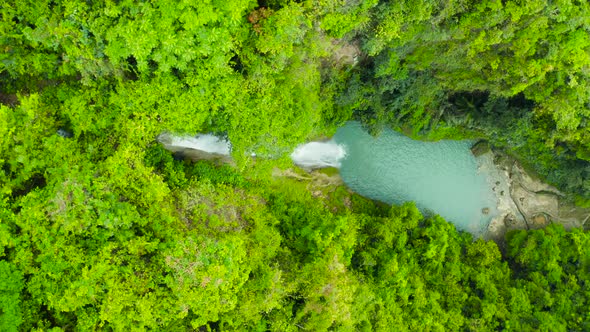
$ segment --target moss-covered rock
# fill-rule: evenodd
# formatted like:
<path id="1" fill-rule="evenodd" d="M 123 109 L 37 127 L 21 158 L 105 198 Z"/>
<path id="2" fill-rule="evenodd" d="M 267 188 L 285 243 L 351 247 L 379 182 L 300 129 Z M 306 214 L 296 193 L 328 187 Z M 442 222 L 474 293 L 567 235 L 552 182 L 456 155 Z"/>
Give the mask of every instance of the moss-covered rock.
<path id="1" fill-rule="evenodd" d="M 478 142 L 474 144 L 471 148 L 471 150 L 472 154 L 476 157 L 478 157 L 482 155 L 491 151 L 491 147 L 487 141 L 478 141 Z"/>

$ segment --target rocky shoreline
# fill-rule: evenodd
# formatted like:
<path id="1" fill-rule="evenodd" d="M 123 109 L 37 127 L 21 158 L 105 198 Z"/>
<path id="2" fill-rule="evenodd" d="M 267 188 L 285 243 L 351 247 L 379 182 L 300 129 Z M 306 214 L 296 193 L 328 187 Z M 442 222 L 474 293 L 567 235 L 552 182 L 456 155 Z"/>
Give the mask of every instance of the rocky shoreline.
<path id="1" fill-rule="evenodd" d="M 562 224 L 566 229 L 589 227 L 590 209 L 578 207 L 567 200 L 566 196 L 556 188 L 543 182 L 535 176 L 526 171 L 516 159 L 501 151 L 491 148 L 486 143 L 478 142 L 473 146 L 472 151 L 478 161 L 480 172 L 487 173 L 497 200 L 497 215 L 493 218 L 488 226 L 484 237 L 498 242 L 503 242 L 505 235 L 508 231 L 522 229 L 542 229 L 552 223 Z"/>

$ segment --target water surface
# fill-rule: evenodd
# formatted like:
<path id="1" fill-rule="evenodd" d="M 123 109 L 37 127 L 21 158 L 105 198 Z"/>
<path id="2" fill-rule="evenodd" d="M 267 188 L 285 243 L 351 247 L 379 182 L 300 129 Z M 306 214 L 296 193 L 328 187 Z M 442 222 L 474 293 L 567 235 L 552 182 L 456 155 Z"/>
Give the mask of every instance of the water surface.
<path id="1" fill-rule="evenodd" d="M 400 204 L 407 201 L 414 201 L 419 209 L 426 211 L 430 210 L 456 225 L 458 229 L 465 230 L 475 234 L 482 234 L 496 212 L 497 201 L 492 191 L 492 187 L 485 175 L 478 172 L 478 164 L 470 149 L 472 141 L 453 141 L 425 142 L 413 140 L 392 130 L 386 129 L 376 139 L 364 131 L 358 122 L 350 122 L 339 129 L 332 140 L 346 148 L 346 155 L 341 162 L 340 173 L 345 183 L 353 190 L 361 195 L 388 203 Z M 486 208 L 490 210 L 487 215 L 481 211 Z"/>

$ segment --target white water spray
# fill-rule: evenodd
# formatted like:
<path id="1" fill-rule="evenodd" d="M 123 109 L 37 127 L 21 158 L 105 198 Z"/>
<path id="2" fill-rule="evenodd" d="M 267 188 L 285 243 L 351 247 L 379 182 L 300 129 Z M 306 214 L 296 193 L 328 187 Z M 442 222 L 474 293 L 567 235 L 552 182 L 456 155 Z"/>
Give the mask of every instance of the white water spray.
<path id="1" fill-rule="evenodd" d="M 329 167 L 339 168 L 341 164 L 341 160 L 346 156 L 346 151 L 344 147 L 332 141 L 325 142 L 312 142 L 298 146 L 291 155 L 291 158 L 295 164 L 303 168 L 311 169 Z"/>
<path id="2" fill-rule="evenodd" d="M 209 134 L 201 134 L 194 136 L 175 136 L 167 133 L 163 133 L 158 137 L 158 141 L 162 143 L 168 150 L 177 151 L 184 148 L 188 148 L 203 151 L 208 153 L 212 153 L 229 156 L 231 151 L 231 144 L 228 140 Z"/>
<path id="3" fill-rule="evenodd" d="M 344 147 L 331 140 L 326 142 L 312 142 L 304 144 L 298 146 L 291 155 L 291 158 L 297 166 L 307 169 L 313 169 L 329 167 L 339 168 L 342 160 L 346 155 L 346 151 Z M 175 152 L 183 152 L 187 149 L 197 150 L 217 155 L 230 156 L 231 152 L 231 144 L 228 140 L 211 134 L 201 134 L 194 136 L 178 136 L 168 133 L 163 133 L 158 136 L 158 141 L 163 144 L 166 149 Z M 251 156 L 256 156 L 253 152 Z"/>

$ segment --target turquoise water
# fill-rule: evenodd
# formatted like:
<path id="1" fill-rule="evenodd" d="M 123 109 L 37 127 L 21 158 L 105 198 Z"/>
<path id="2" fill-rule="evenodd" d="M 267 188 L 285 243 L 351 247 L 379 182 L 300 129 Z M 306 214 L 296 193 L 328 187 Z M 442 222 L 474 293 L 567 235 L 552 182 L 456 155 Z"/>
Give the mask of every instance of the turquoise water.
<path id="1" fill-rule="evenodd" d="M 485 175 L 478 173 L 478 164 L 470 149 L 472 141 L 452 141 L 424 142 L 413 140 L 397 132 L 387 129 L 375 138 L 362 129 L 358 122 L 350 122 L 336 132 L 333 140 L 345 147 L 347 155 L 341 162 L 340 173 L 345 183 L 353 190 L 361 195 L 388 203 L 402 203 L 408 201 L 414 201 L 419 209 L 436 213 L 453 223 L 458 228 L 478 235 L 483 233 L 496 211 L 496 199 Z M 491 209 L 487 215 L 481 211 L 485 208 Z"/>

